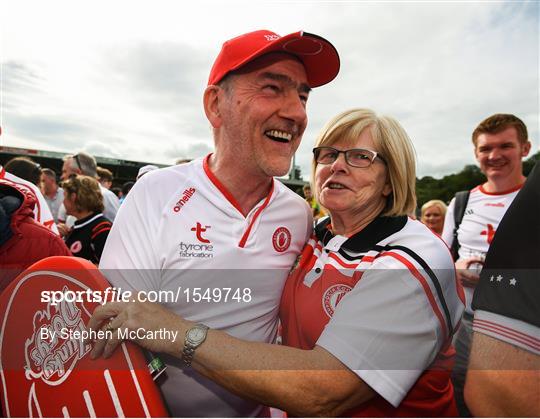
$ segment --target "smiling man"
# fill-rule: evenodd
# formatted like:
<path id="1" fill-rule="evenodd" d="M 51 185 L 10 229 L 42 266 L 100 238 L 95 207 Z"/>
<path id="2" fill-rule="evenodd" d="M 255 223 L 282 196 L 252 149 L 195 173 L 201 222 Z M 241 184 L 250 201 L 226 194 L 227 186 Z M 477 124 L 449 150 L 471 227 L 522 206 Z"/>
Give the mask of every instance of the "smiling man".
<path id="1" fill-rule="evenodd" d="M 457 403 L 462 415 L 469 415 L 463 399 L 463 389 L 468 359 L 472 329 L 473 310 L 471 304 L 475 288 L 479 280 L 479 271 L 500 221 L 526 180 L 522 168 L 522 159 L 528 155 L 531 146 L 525 124 L 516 116 L 508 114 L 495 114 L 481 122 L 472 134 L 475 155 L 481 170 L 487 178 L 487 182 L 473 189 L 470 193 L 462 220 L 456 232 L 459 245 L 456 266 L 457 275 L 465 290 L 466 306 L 461 325 L 455 341 L 457 355 L 453 378 Z M 442 236 L 449 246 L 453 244 L 455 227 L 454 214 L 456 198 L 449 205 Z"/>
<path id="2" fill-rule="evenodd" d="M 212 129 L 215 146 L 214 153 L 186 164 L 154 171 L 139 179 L 123 204 L 107 241 L 99 267 L 114 286 L 127 290 L 146 291 L 172 291 L 177 298 L 172 301 L 161 301 L 173 312 L 199 323 L 189 333 L 191 337 L 183 348 L 183 359 L 162 357 L 167 364 L 166 377 L 159 383 L 172 416 L 207 417 L 258 416 L 262 406 L 238 397 L 206 379 L 189 367 L 193 354 L 205 338 L 207 326 L 224 330 L 236 337 L 254 341 L 271 342 L 276 338 L 278 306 L 287 275 L 311 232 L 312 219 L 310 210 L 302 199 L 273 178 L 288 173 L 292 157 L 298 147 L 307 124 L 306 106 L 310 90 L 334 80 L 339 70 L 339 56 L 332 44 L 317 35 L 300 32 L 281 37 L 270 31 L 262 30 L 242 35 L 225 42 L 212 68 L 203 98 L 204 110 Z M 154 324 L 164 325 L 168 320 L 157 315 Z"/>

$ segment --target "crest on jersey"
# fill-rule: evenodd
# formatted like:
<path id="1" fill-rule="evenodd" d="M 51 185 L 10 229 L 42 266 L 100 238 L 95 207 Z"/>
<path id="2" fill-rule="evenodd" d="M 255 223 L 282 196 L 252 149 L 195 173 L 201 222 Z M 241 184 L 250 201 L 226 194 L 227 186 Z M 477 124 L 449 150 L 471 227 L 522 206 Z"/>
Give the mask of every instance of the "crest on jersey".
<path id="1" fill-rule="evenodd" d="M 291 241 L 291 234 L 289 230 L 285 227 L 278 227 L 275 231 L 272 237 L 272 243 L 275 250 L 280 253 L 286 251 L 290 247 Z"/>
<path id="2" fill-rule="evenodd" d="M 327 315 L 331 318 L 333 315 L 337 306 L 345 295 L 350 291 L 351 291 L 352 287 L 344 284 L 337 284 L 328 288 L 324 293 L 322 299 L 322 304 L 323 308 Z"/>
<path id="3" fill-rule="evenodd" d="M 74 241 L 70 247 L 70 251 L 73 253 L 77 253 L 81 251 L 82 249 L 82 245 L 81 241 Z"/>

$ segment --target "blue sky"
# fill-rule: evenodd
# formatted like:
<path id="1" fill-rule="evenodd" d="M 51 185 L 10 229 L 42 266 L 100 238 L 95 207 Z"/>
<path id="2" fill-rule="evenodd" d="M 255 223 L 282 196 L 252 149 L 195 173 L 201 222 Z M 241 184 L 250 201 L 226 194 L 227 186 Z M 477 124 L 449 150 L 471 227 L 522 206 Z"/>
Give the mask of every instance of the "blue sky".
<path id="1" fill-rule="evenodd" d="M 180 1 L 32 1 L 20 0 L 0 2 L 1 124 L 0 144 L 65 152 L 87 151 L 96 155 L 171 164 L 179 157 L 198 157 L 212 151 L 211 131 L 203 113 L 201 98 L 212 63 L 223 41 L 244 32 L 265 28 L 284 35 L 301 29 L 327 37 L 337 47 L 342 59 L 341 72 L 333 83 L 312 91 L 308 105 L 309 125 L 296 157 L 307 179 L 313 144 L 319 130 L 330 117 L 348 108 L 367 107 L 398 118 L 413 140 L 418 155 L 418 174 L 438 177 L 474 163 L 470 135 L 477 123 L 495 112 L 513 113 L 522 118 L 529 128 L 534 153 L 539 148 L 539 2 L 347 2 L 281 1 L 219 2 L 199 1 L 190 5 Z"/>

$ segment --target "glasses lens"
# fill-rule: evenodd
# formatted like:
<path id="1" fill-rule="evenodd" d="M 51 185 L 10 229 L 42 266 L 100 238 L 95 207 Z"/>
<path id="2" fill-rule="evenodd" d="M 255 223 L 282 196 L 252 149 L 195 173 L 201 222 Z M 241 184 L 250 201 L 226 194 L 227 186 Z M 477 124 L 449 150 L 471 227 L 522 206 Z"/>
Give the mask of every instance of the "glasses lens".
<path id="1" fill-rule="evenodd" d="M 333 163 L 336 159 L 338 152 L 332 148 L 328 147 L 321 147 L 316 149 L 315 150 L 315 157 L 317 162 L 323 164 L 328 164 Z"/>
<path id="2" fill-rule="evenodd" d="M 353 149 L 346 152 L 346 157 L 348 162 L 351 166 L 360 167 L 368 167 L 372 162 L 374 158 L 373 153 L 368 150 L 357 149 Z"/>

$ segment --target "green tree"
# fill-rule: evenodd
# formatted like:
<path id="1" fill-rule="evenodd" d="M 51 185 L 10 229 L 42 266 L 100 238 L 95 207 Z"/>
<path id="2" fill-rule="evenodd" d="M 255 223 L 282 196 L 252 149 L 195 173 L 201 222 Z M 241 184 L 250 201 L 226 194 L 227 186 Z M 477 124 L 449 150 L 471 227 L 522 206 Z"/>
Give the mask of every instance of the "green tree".
<path id="1" fill-rule="evenodd" d="M 417 179 L 416 186 L 418 205 L 420 207 L 426 202 L 432 199 L 439 199 L 448 203 L 458 191 L 465 190 L 470 190 L 486 181 L 485 177 L 476 165 L 466 165 L 460 172 L 444 176 L 442 179 L 436 179 L 431 176 L 427 176 Z M 540 151 L 531 156 L 523 162 L 523 173 L 527 176 L 530 172 L 537 161 L 540 160 Z"/>

